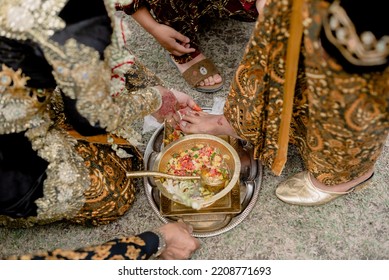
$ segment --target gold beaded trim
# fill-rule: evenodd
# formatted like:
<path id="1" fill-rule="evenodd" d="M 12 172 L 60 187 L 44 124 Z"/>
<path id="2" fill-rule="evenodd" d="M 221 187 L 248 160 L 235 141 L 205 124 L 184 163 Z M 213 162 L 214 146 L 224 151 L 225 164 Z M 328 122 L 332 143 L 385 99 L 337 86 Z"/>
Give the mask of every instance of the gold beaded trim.
<path id="1" fill-rule="evenodd" d="M 389 50 L 389 36 L 384 36 L 378 40 L 377 40 L 372 32 L 368 31 L 363 32 L 359 37 L 354 25 L 343 8 L 340 5 L 339 1 L 335 1 L 329 8 L 329 12 L 328 17 L 324 19 L 323 24 L 326 36 L 331 43 L 338 48 L 346 60 L 355 65 L 362 66 L 375 66 L 384 64 L 388 62 Z"/>

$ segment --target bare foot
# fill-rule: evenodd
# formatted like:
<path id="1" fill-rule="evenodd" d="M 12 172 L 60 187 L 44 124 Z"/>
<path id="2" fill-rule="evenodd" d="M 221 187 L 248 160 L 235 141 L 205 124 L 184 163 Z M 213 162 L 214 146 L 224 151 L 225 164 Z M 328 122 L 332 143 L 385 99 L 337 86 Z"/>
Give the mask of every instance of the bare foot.
<path id="1" fill-rule="evenodd" d="M 196 63 L 206 58 L 203 54 L 199 54 L 199 55 L 195 57 L 195 58 L 188 62 L 183 64 L 178 64 L 173 58 L 172 60 L 177 66 L 181 74 L 182 73 L 186 71 L 186 70 Z M 210 86 L 221 83 L 222 82 L 222 78 L 219 73 L 209 77 L 198 83 L 200 84 L 197 85 L 202 86 Z"/>
<path id="2" fill-rule="evenodd" d="M 182 131 L 186 134 L 201 133 L 215 135 L 228 135 L 233 137 L 238 138 L 238 136 L 232 127 L 227 120 L 224 115 L 216 115 L 201 111 L 185 110 L 187 111 L 182 112 L 179 125 Z"/>

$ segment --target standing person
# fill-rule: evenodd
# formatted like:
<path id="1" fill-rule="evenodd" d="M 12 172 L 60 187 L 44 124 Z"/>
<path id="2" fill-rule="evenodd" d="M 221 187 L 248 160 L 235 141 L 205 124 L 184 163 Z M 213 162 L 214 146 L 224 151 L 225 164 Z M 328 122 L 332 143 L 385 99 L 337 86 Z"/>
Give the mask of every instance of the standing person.
<path id="1" fill-rule="evenodd" d="M 257 22 L 243 59 L 238 68 L 222 115 L 213 116 L 200 112 L 182 114 L 181 129 L 186 133 L 197 133 L 226 134 L 249 140 L 255 147 L 254 154 L 277 175 L 281 173 L 286 162 L 288 142 L 297 145 L 307 170 L 293 176 L 280 184 L 276 190 L 277 197 L 287 203 L 301 205 L 320 205 L 368 185 L 374 173 L 374 166 L 384 146 L 389 130 L 389 70 L 388 66 L 389 48 L 389 27 L 386 23 L 385 10 L 379 0 L 366 5 L 364 1 L 347 0 L 327 1 L 278 1 L 268 0 Z"/>
<path id="2" fill-rule="evenodd" d="M 255 4 L 257 0 L 216 0 L 218 1 L 204 0 L 189 1 L 181 0 L 177 1 L 163 0 L 136 0 L 134 1 L 118 1 L 116 6 L 118 10 L 123 10 L 126 14 L 130 15 L 166 49 L 171 55 L 172 61 L 178 69 L 187 83 L 196 90 L 202 92 L 215 92 L 221 89 L 223 85 L 223 80 L 219 72 L 213 62 L 204 56 L 200 47 L 198 35 L 199 31 L 214 18 L 223 19 L 232 18 L 244 21 L 255 21 L 258 15 Z"/>
<path id="3" fill-rule="evenodd" d="M 143 159 L 136 146 L 139 137 L 132 125 L 136 120 L 150 114 L 162 121 L 180 107 L 196 107 L 195 101 L 186 94 L 166 89 L 158 78 L 136 61 L 120 43 L 117 34 L 113 3 L 109 1 L 85 1 L 80 4 L 75 1 L 31 2 L 0 0 L 4 14 L 0 19 L 0 57 L 1 61 L 0 84 L 0 225 L 11 227 L 27 227 L 61 221 L 67 221 L 85 225 L 100 225 L 115 221 L 129 210 L 135 198 L 136 183 L 126 176 L 127 172 L 143 169 Z M 178 245 L 183 251 L 177 257 L 184 258 L 197 249 L 198 243 L 191 236 L 187 226 L 176 225 L 162 228 L 166 236 L 175 231 L 183 239 L 182 244 L 171 242 L 172 246 Z M 158 245 L 158 237 L 154 234 L 148 239 Z M 54 13 L 45 13 L 47 8 Z"/>

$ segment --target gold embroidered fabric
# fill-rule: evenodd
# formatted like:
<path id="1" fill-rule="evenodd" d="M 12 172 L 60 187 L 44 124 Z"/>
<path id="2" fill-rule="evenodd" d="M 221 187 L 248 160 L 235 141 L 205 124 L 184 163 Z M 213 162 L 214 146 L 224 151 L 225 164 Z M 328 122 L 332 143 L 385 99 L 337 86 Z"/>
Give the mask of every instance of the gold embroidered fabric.
<path id="1" fill-rule="evenodd" d="M 114 82 L 111 85 L 111 77 L 125 73 L 135 62 L 133 56 L 123 47 L 123 43 L 119 41 L 117 30 L 112 35 L 112 43 L 105 51 L 105 61 L 100 61 L 98 52 L 94 49 L 81 44 L 71 38 L 62 46 L 53 41 L 49 37 L 55 31 L 64 27 L 63 23 L 58 15 L 67 1 L 26 1 L 28 2 L 2 0 L 0 23 L 1 29 L 0 35 L 14 39 L 30 39 L 38 43 L 44 52 L 45 57 L 52 66 L 57 84 L 66 95 L 77 100 L 77 108 L 82 115 L 87 118 L 92 125 L 98 124 L 110 131 L 116 131 L 136 146 L 141 135 L 125 124 L 132 122 L 126 118 L 131 114 L 133 119 L 138 119 L 158 109 L 161 103 L 160 95 L 155 89 L 150 88 L 139 94 L 133 92 L 125 97 L 112 99 L 111 93 L 116 96 L 121 91 L 116 88 L 118 84 Z M 104 1 L 108 13 L 112 20 L 114 29 L 119 29 L 123 27 L 114 16 L 114 1 Z M 161 82 L 156 78 L 149 78 L 151 87 Z M 136 107 L 142 103 L 147 103 L 149 106 Z M 129 33 L 122 30 L 122 34 Z M 14 7 L 19 3 L 19 7 Z"/>
<path id="2" fill-rule="evenodd" d="M 0 0 L 0 35 L 12 39 L 23 40 L 27 39 L 35 41 L 42 49 L 47 60 L 53 67 L 58 90 L 54 91 L 31 89 L 25 87 L 26 80 L 21 71 L 12 71 L 4 65 L 0 74 L 0 134 L 26 131 L 26 135 L 39 156 L 48 161 L 47 178 L 44 183 L 44 196 L 36 201 L 38 208 L 38 216 L 24 219 L 14 219 L 0 215 L 0 224 L 15 227 L 43 224 L 63 219 L 94 225 L 111 221 L 123 214 L 132 204 L 135 191 L 133 181 L 124 178 L 125 171 L 142 168 L 138 161 L 142 157 L 133 145 L 137 145 L 141 136 L 139 132 L 133 129 L 132 124 L 158 109 L 162 101 L 158 90 L 152 86 L 163 84 L 158 78 L 140 64 L 118 39 L 130 33 L 114 14 L 113 1 L 104 1 L 114 29 L 111 40 L 111 44 L 105 51 L 104 60 L 100 60 L 98 52 L 92 48 L 81 44 L 73 39 L 68 40 L 63 46 L 49 39 L 52 34 L 66 25 L 57 15 L 63 8 L 67 1 L 61 0 Z M 114 142 L 110 142 L 116 153 L 107 145 L 89 145 L 69 135 L 64 129 L 62 111 L 63 107 L 59 89 L 66 95 L 77 100 L 77 110 L 93 124 L 98 124 L 114 135 L 124 138 L 128 144 L 124 147 Z M 94 176 L 101 171 L 98 182 L 102 184 L 112 176 L 107 170 L 117 171 L 116 181 L 109 185 L 108 192 L 95 186 Z M 94 168 L 88 165 L 85 157 L 96 152 Z M 120 194 L 125 194 L 115 203 L 109 200 Z M 120 182 L 124 184 L 121 189 L 115 189 Z M 102 165 L 108 168 L 102 173 Z M 103 160 L 111 161 L 111 165 Z"/>
<path id="3" fill-rule="evenodd" d="M 4 134 L 25 131 L 25 135 L 31 143 L 33 148 L 41 158 L 45 159 L 49 164 L 46 171 L 47 178 L 44 183 L 44 197 L 40 198 L 35 202 L 38 206 L 38 216 L 14 219 L 7 216 L 0 216 L 0 225 L 12 227 L 27 227 L 36 224 L 43 224 L 72 217 L 77 214 L 85 202 L 84 192 L 89 188 L 89 172 L 83 161 L 74 148 L 77 143 L 75 139 L 70 137 L 64 130 L 53 126 L 54 122 L 59 120 L 50 116 L 61 116 L 62 99 L 59 92 L 45 90 L 39 95 L 46 97 L 39 102 L 36 95 L 30 95 L 30 89 L 24 87 L 24 83 L 17 82 L 22 77 L 20 71 L 16 72 L 6 67 L 6 71 L 1 72 L 0 76 L 11 75 L 16 83 L 11 87 L 5 87 L 0 93 L 0 120 L 0 133 Z"/>
<path id="4" fill-rule="evenodd" d="M 339 1 L 334 1 L 328 9 L 328 17 L 323 18 L 323 26 L 327 37 L 330 42 L 337 47 L 337 48 L 350 63 L 361 66 L 373 66 L 387 63 L 389 54 L 389 36 L 383 36 L 377 39 L 371 31 L 365 31 L 359 35 L 357 33 L 354 25 L 341 5 Z"/>
<path id="5" fill-rule="evenodd" d="M 135 182 L 125 175 L 127 171 L 136 170 L 141 170 L 143 166 L 142 156 L 136 148 L 128 144 L 119 145 L 132 157 L 124 158 L 118 157 L 115 151 L 108 144 L 92 143 L 82 140 L 78 140 L 75 148 L 77 152 L 83 158 L 84 164 L 89 168 L 90 187 L 84 192 L 85 202 L 80 211 L 75 215 L 69 218 L 70 221 L 86 225 L 97 225 L 106 224 L 115 220 L 125 214 L 130 208 L 135 198 L 136 188 Z"/>
<path id="6" fill-rule="evenodd" d="M 364 74 L 350 74 L 344 71 L 340 65 L 325 52 L 320 43 L 319 36 L 323 19 L 328 11 L 328 3 L 324 1 L 306 1 L 303 17 L 304 33 L 297 78 L 290 135 L 290 142 L 296 145 L 300 151 L 307 169 L 322 182 L 328 185 L 338 184 L 352 180 L 360 176 L 372 168 L 381 151 L 389 130 L 389 118 L 388 114 L 389 102 L 389 70 Z M 255 144 L 255 156 L 271 168 L 278 148 L 277 144 L 283 100 L 283 88 L 285 81 L 285 59 L 289 25 L 291 1 L 283 1 L 269 0 L 256 25 L 242 61 L 237 70 L 225 108 L 225 114 L 240 136 Z"/>

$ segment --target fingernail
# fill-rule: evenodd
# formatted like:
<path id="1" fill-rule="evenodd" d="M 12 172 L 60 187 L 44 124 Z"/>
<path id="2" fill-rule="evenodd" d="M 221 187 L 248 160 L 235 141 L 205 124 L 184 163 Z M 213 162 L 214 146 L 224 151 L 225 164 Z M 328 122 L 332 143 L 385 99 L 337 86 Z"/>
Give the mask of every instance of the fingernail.
<path id="1" fill-rule="evenodd" d="M 201 107 L 196 104 L 193 108 L 195 111 L 202 111 Z"/>

